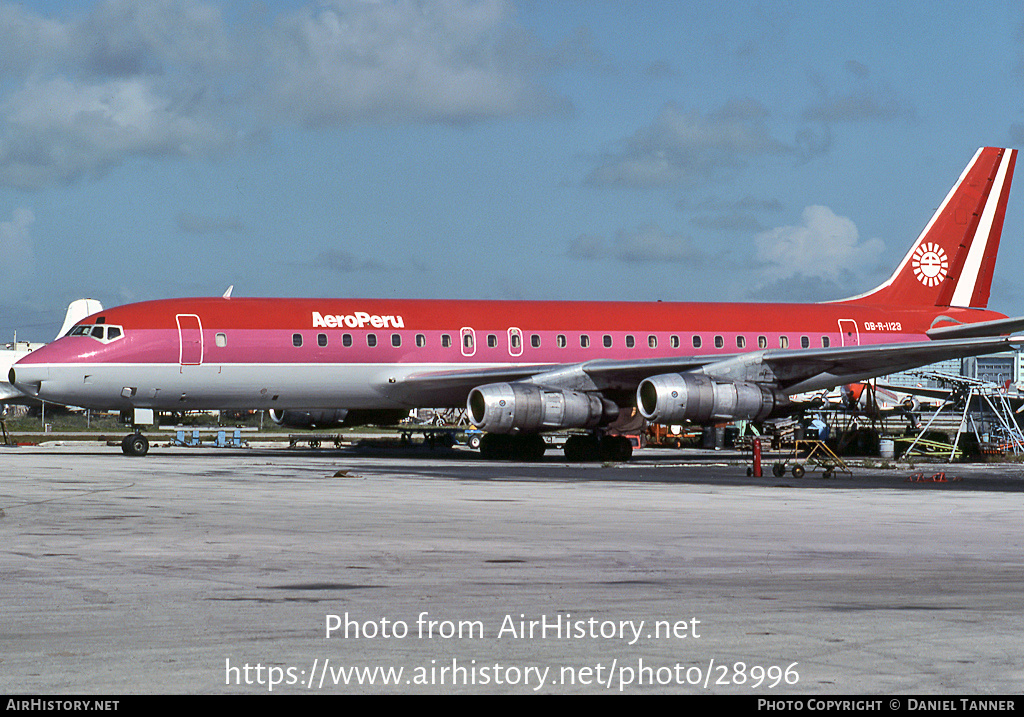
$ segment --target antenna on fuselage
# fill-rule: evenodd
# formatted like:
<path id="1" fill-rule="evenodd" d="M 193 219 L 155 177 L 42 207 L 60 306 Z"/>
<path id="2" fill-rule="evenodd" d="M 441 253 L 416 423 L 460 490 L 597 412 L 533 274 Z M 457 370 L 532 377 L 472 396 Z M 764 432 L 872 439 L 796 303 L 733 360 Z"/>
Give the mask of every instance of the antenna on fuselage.
<path id="1" fill-rule="evenodd" d="M 233 285 L 230 285 L 227 289 L 221 297 L 227 299 L 231 298 L 231 293 L 233 289 Z"/>

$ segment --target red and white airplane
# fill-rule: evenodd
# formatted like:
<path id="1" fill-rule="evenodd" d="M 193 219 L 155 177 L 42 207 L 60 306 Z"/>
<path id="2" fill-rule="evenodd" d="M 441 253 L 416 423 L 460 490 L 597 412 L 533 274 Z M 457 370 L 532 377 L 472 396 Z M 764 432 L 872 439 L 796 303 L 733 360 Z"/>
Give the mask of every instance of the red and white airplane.
<path id="1" fill-rule="evenodd" d="M 564 429 L 592 429 L 566 444 L 569 458 L 629 457 L 627 441 L 602 434 L 623 408 L 636 406 L 647 421 L 664 423 L 760 420 L 792 410 L 789 396 L 850 383 L 951 358 L 999 352 L 1024 342 L 1007 334 L 1024 328 L 1024 316 L 1012 319 L 986 309 L 1017 150 L 983 147 L 977 153 L 891 277 L 872 291 L 845 300 L 812 304 L 553 302 L 352 299 L 189 298 L 151 301 L 108 309 L 88 317 L 65 337 L 30 354 L 12 367 L 9 380 L 23 392 L 46 401 L 97 409 L 133 411 L 137 421 L 148 413 L 200 409 L 269 409 L 277 419 L 321 424 L 400 417 L 412 407 L 467 407 L 473 423 L 486 432 L 484 454 L 538 457 L 545 450 L 541 432 Z M 149 445 L 138 430 L 122 443 L 126 454 L 145 454 Z"/>

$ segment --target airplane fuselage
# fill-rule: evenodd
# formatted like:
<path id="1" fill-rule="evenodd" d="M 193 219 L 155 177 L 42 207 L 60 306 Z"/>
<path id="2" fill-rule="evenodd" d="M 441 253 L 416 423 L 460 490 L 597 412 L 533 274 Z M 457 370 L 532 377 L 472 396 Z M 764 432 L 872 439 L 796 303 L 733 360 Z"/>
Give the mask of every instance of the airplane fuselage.
<path id="1" fill-rule="evenodd" d="M 836 304 L 796 304 L 459 301 L 444 300 L 199 298 L 155 301 L 108 309 L 84 321 L 75 333 L 38 350 L 14 366 L 18 385 L 40 399 L 97 409 L 153 408 L 158 410 L 326 408 L 379 409 L 464 405 L 470 387 L 459 390 L 407 386 L 407 378 L 436 372 L 475 371 L 523 366 L 535 373 L 548 367 L 604 360 L 641 362 L 683 356 L 703 356 L 713 360 L 761 350 L 791 350 L 927 341 L 926 331 L 937 325 L 985 321 L 1004 317 L 989 310 L 949 308 L 908 308 Z"/>

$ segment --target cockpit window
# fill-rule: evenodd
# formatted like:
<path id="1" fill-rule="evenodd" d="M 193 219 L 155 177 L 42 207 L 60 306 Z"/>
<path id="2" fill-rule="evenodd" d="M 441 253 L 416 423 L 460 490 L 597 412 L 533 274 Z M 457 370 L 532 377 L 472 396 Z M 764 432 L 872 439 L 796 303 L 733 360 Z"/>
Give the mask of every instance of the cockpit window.
<path id="1" fill-rule="evenodd" d="M 94 324 L 84 324 L 73 327 L 68 333 L 69 336 L 89 336 L 101 342 L 106 343 L 119 339 L 124 335 L 122 327 L 114 325 Z"/>

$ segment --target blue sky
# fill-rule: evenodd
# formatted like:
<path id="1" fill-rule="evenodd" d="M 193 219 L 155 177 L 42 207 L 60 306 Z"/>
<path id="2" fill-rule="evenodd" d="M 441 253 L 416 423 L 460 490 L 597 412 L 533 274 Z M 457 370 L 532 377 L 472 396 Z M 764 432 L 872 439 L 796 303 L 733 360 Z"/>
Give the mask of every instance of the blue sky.
<path id="1" fill-rule="evenodd" d="M 114 1 L 0 4 L 0 339 L 50 340 L 69 301 L 87 295 L 109 306 L 153 298 L 221 294 L 231 284 L 236 296 L 654 300 L 826 300 L 859 293 L 887 278 L 979 145 L 1024 146 L 1024 7 L 1018 2 L 604 2 L 597 1 L 245 2 Z M 1024 259 L 1024 188 L 1012 191 L 990 307 L 1012 315 L 1024 315 L 1024 292 L 1016 278 Z"/>

